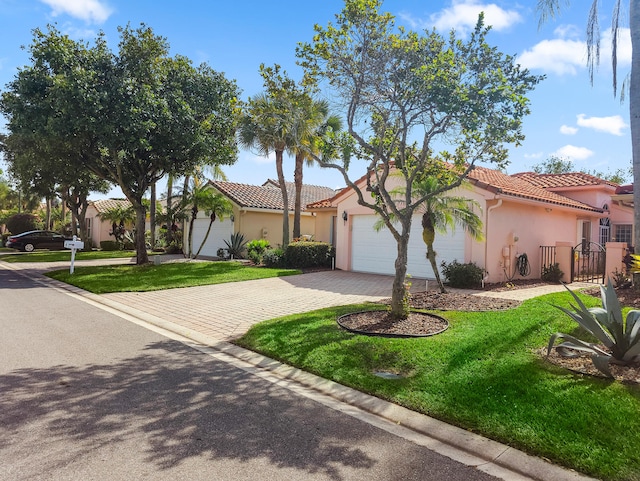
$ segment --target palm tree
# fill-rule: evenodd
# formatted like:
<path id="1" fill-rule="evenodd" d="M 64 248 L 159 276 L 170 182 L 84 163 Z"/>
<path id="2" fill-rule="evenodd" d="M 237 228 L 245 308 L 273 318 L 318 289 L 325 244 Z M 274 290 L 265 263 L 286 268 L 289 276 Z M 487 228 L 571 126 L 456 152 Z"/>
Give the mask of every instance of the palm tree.
<path id="1" fill-rule="evenodd" d="M 295 136 L 292 140 L 291 152 L 295 155 L 294 179 L 295 189 L 293 228 L 293 238 L 299 238 L 301 234 L 301 194 L 303 182 L 303 166 L 305 162 L 310 166 L 313 162 L 313 155 L 319 155 L 318 143 L 329 129 L 336 131 L 341 130 L 341 121 L 339 117 L 329 114 L 329 103 L 323 100 L 317 101 L 308 96 L 308 102 L 301 103 L 295 116 L 296 122 L 296 128 L 292 130 Z"/>
<path id="2" fill-rule="evenodd" d="M 216 194 L 210 189 L 206 189 L 200 193 L 198 201 L 200 206 L 210 218 L 210 222 L 203 240 L 196 253 L 193 258 L 196 260 L 207 240 L 214 221 L 218 218 L 222 221 L 225 216 L 233 214 L 232 205 L 226 197 L 221 194 Z"/>
<path id="3" fill-rule="evenodd" d="M 427 196 L 425 201 L 419 208 L 422 212 L 423 240 L 427 248 L 426 257 L 429 261 L 442 294 L 446 292 L 438 271 L 436 259 L 436 253 L 433 246 L 436 233 L 446 233 L 449 229 L 453 230 L 456 226 L 460 226 L 475 240 L 483 240 L 482 222 L 479 216 L 474 212 L 474 208 L 479 208 L 479 204 L 471 199 L 459 196 L 433 195 L 438 190 L 439 184 L 435 177 L 425 177 L 414 184 L 414 192 L 417 197 Z"/>
<path id="4" fill-rule="evenodd" d="M 416 198 L 425 198 L 424 202 L 415 210 L 422 213 L 422 225 L 423 229 L 422 236 L 427 249 L 426 257 L 430 264 L 433 271 L 441 293 L 447 293 L 439 273 L 436 260 L 437 254 L 434 249 L 434 244 L 436 233 L 446 233 L 449 229 L 453 230 L 456 226 L 460 226 L 475 240 L 483 240 L 482 221 L 478 215 L 474 212 L 474 208 L 480 207 L 476 201 L 462 196 L 454 196 L 437 194 L 441 187 L 438 177 L 430 176 L 425 176 L 415 181 L 412 187 L 412 191 Z M 394 197 L 401 198 L 406 194 L 406 187 L 399 187 L 389 191 Z M 375 223 L 374 228 L 379 230 L 385 227 L 384 221 L 380 219 Z M 468 186 L 464 182 L 461 186 Z"/>
<path id="5" fill-rule="evenodd" d="M 112 229 L 111 233 L 120 244 L 124 243 L 124 236 L 126 232 L 126 225 L 133 225 L 136 219 L 136 214 L 133 206 L 129 205 L 130 206 L 115 206 L 98 214 L 98 217 L 102 220 L 110 221 L 112 224 Z"/>
<path id="6" fill-rule="evenodd" d="M 631 69 L 628 82 L 631 138 L 634 187 L 634 237 L 635 253 L 640 255 L 640 71 L 633 66 L 640 66 L 640 0 L 629 0 L 629 24 L 632 48 Z M 591 83 L 600 57 L 600 44 L 599 15 L 598 8 L 599 0 L 593 0 L 589 13 L 587 24 L 587 40 L 588 54 L 587 59 Z M 611 28 L 612 36 L 612 47 L 613 89 L 614 97 L 617 92 L 617 60 L 622 0 L 614 0 Z M 540 16 L 541 23 L 556 16 L 560 10 L 560 0 L 538 0 L 537 6 Z M 626 80 L 623 84 L 623 93 L 625 85 Z"/>
<path id="7" fill-rule="evenodd" d="M 285 150 L 290 147 L 292 137 L 291 132 L 293 127 L 291 115 L 293 111 L 291 104 L 284 95 L 274 96 L 263 93 L 250 98 L 244 114 L 240 121 L 239 128 L 239 143 L 246 148 L 256 148 L 261 155 L 268 156 L 271 152 L 275 152 L 277 176 L 282 195 L 283 205 L 283 238 L 282 243 L 283 247 L 289 244 L 289 204 L 283 168 L 283 155 Z"/>

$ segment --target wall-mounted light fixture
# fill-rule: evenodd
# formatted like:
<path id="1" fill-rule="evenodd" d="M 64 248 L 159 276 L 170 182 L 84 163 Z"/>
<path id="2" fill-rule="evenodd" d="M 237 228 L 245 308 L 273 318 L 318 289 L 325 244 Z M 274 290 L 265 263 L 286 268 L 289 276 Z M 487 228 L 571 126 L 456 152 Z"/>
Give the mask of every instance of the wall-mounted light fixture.
<path id="1" fill-rule="evenodd" d="M 235 218 L 233 214 L 231 214 L 230 217 L 230 221 L 233 223 L 235 220 Z"/>
<path id="2" fill-rule="evenodd" d="M 343 221 L 346 223 L 348 218 L 348 215 L 346 211 L 343 211 L 342 216 Z"/>

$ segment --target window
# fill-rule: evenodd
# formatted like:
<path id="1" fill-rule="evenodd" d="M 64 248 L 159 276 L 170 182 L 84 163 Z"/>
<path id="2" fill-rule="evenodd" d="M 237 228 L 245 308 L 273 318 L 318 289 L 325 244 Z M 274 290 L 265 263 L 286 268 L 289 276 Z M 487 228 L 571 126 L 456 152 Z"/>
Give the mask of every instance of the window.
<path id="1" fill-rule="evenodd" d="M 604 246 L 606 243 L 610 241 L 611 237 L 610 218 L 600 218 L 600 222 L 599 243 Z"/>
<path id="2" fill-rule="evenodd" d="M 617 242 L 626 242 L 628 245 L 632 245 L 632 224 L 620 224 L 614 226 L 614 236 L 615 236 L 613 240 Z"/>
<path id="3" fill-rule="evenodd" d="M 92 218 L 86 218 L 85 220 L 86 222 L 86 226 L 87 236 L 90 240 L 92 237 L 91 233 L 92 223 Z"/>

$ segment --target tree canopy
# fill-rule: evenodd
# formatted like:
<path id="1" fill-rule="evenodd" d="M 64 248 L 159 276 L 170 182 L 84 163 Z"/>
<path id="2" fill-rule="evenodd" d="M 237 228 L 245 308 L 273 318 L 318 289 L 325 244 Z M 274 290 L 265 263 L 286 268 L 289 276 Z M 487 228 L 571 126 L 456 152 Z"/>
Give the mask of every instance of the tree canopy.
<path id="1" fill-rule="evenodd" d="M 345 110 L 346 130 L 342 133 L 334 133 L 326 139 L 320 154 L 311 154 L 320 165 L 339 170 L 348 186 L 355 190 L 359 204 L 370 208 L 380 216 L 396 240 L 398 246 L 391 306 L 392 316 L 403 319 L 407 314 L 403 302 L 408 243 L 413 213 L 428 197 L 439 195 L 458 186 L 476 163 L 487 162 L 502 167 L 507 163 L 507 144 L 519 144 L 523 138 L 521 127 L 523 117 L 530 112 L 527 94 L 541 79 L 520 68 L 513 57 L 501 53 L 486 42 L 487 31 L 481 14 L 475 29 L 466 40 L 457 39 L 454 31 L 446 38 L 433 31 L 415 32 L 396 27 L 392 14 L 380 12 L 381 0 L 346 0 L 344 9 L 328 27 L 316 26 L 313 42 L 298 45 L 297 53 L 307 85 L 327 87 L 327 98 L 333 98 Z M 417 195 L 413 187 L 418 176 L 437 177 L 439 189 L 426 195 Z M 393 196 L 390 175 L 394 170 L 401 173 L 403 196 Z M 349 175 L 354 168 L 352 158 L 365 161 L 355 168 L 357 178 L 366 173 L 365 186 L 358 185 Z"/>
<path id="2" fill-rule="evenodd" d="M 118 51 L 114 53 L 108 48 L 105 35 L 99 33 L 93 45 L 72 40 L 51 25 L 46 32 L 36 29 L 30 46 L 31 64 L 20 70 L 3 95 L 0 109 L 8 119 L 9 134 L 28 138 L 75 166 L 77 172 L 87 170 L 99 178 L 119 186 L 136 211 L 136 237 L 137 263 L 148 262 L 144 239 L 146 211 L 142 199 L 149 187 L 167 174 L 181 175 L 204 163 L 232 163 L 236 160 L 235 127 L 235 106 L 238 90 L 235 84 L 205 64 L 195 68 L 185 56 L 170 57 L 168 40 L 154 34 L 151 28 L 142 25 L 136 29 L 121 26 Z"/>

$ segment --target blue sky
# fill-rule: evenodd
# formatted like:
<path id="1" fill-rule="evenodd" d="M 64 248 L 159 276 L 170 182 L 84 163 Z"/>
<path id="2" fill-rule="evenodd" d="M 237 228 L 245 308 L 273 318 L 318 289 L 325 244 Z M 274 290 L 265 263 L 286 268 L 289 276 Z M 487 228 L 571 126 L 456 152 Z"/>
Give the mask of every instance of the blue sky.
<path id="1" fill-rule="evenodd" d="M 475 24 L 479 12 L 484 10 L 486 23 L 494 26 L 488 41 L 504 52 L 516 56 L 518 62 L 536 74 L 544 74 L 548 77 L 530 94 L 532 114 L 524 120 L 525 141 L 521 147 L 511 149 L 508 173 L 525 171 L 554 155 L 573 161 L 576 168 L 606 172 L 629 167 L 631 156 L 628 106 L 612 96 L 609 29 L 611 18 L 608 2 L 603 3 L 600 14 L 602 38 L 601 63 L 591 87 L 586 67 L 585 27 L 589 8 L 576 0 L 560 16 L 539 28 L 535 2 L 464 0 L 385 0 L 382 9 L 395 15 L 398 23 L 414 30 L 435 28 L 446 35 L 452 27 L 462 36 Z M 4 88 L 20 67 L 28 63 L 28 55 L 20 46 L 30 44 L 32 29 L 56 22 L 58 29 L 76 39 L 92 41 L 99 30 L 105 31 L 112 50 L 117 50 L 117 27 L 130 23 L 134 28 L 143 22 L 170 42 L 172 54 L 186 55 L 196 64 L 206 62 L 238 83 L 244 99 L 262 91 L 262 80 L 258 72 L 259 64 L 279 64 L 295 79 L 302 73 L 295 63 L 295 48 L 298 42 L 311 40 L 314 23 L 326 26 L 343 7 L 343 0 L 304 1 L 296 0 L 249 0 L 233 2 L 218 0 L 185 0 L 181 2 L 158 0 L 0 0 L 0 29 L 3 33 L 0 45 L 0 88 Z M 230 181 L 257 185 L 276 176 L 274 160 L 241 150 L 237 164 L 223 168 Z M 305 169 L 305 183 L 336 188 L 345 185 L 340 174 L 315 167 Z M 619 79 L 625 79 L 631 67 L 629 31 L 622 32 L 618 57 Z M 286 180 L 293 180 L 293 161 L 285 158 Z M 353 172 L 354 179 L 363 173 Z"/>

